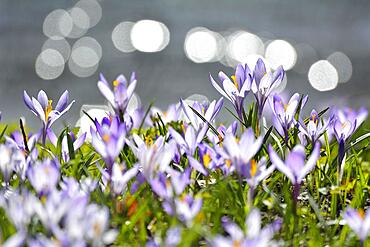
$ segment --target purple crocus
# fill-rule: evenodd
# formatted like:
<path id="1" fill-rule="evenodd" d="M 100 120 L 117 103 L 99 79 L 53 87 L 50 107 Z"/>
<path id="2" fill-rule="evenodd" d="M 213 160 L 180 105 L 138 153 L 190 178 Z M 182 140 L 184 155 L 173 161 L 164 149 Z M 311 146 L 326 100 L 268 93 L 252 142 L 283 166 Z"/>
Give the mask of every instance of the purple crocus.
<path id="1" fill-rule="evenodd" d="M 251 88 L 252 80 L 252 73 L 247 64 L 244 65 L 240 64 L 235 68 L 235 75 L 231 76 L 231 80 L 224 72 L 220 71 L 218 75 L 219 79 L 222 84 L 222 89 L 219 85 L 213 78 L 211 75 L 209 77 L 212 84 L 219 93 L 230 101 L 233 105 L 237 113 L 239 118 L 242 119 L 243 114 L 243 103 L 244 99 L 247 95 Z"/>
<path id="2" fill-rule="evenodd" d="M 170 127 L 169 130 L 169 134 L 170 132 L 171 136 L 176 142 L 180 147 L 181 151 L 186 153 L 187 155 L 192 156 L 195 154 L 196 149 L 198 145 L 202 140 L 203 136 L 204 137 L 203 133 L 199 132 L 196 131 L 192 125 L 188 125 L 183 136 L 177 132 L 177 131 Z"/>
<path id="3" fill-rule="evenodd" d="M 281 160 L 277 153 L 273 150 L 272 146 L 269 146 L 269 156 L 271 161 L 276 167 L 280 171 L 287 176 L 293 185 L 293 196 L 294 202 L 296 202 L 299 192 L 301 184 L 303 180 L 306 176 L 315 166 L 317 161 L 320 156 L 320 143 L 317 142 L 315 145 L 311 155 L 305 164 L 306 153 L 304 147 L 300 145 L 295 146 L 292 150 L 287 156 L 285 162 Z"/>
<path id="4" fill-rule="evenodd" d="M 345 141 L 350 138 L 355 131 L 361 124 L 366 118 L 368 114 L 368 111 L 364 108 L 360 108 L 358 112 L 350 108 L 346 108 L 342 110 L 336 110 L 334 114 L 333 129 L 338 142 Z"/>
<path id="5" fill-rule="evenodd" d="M 115 111 L 117 115 L 119 115 L 122 120 L 125 112 L 128 105 L 129 101 L 132 96 L 137 83 L 136 74 L 132 72 L 129 84 L 127 80 L 124 75 L 119 75 L 113 82 L 113 89 L 102 74 L 100 74 L 100 79 L 97 84 L 100 91 L 103 95 L 108 101 Z"/>
<path id="6" fill-rule="evenodd" d="M 199 114 L 203 115 L 204 118 L 210 123 L 212 122 L 220 111 L 223 105 L 223 98 L 220 98 L 218 101 L 214 100 L 209 104 L 201 104 L 198 102 L 194 102 L 192 106 Z M 185 101 L 181 99 L 180 101 L 180 105 L 182 108 L 187 118 L 191 123 L 195 129 L 195 130 L 199 131 L 202 127 L 207 126 L 207 123 L 206 123 L 195 113 L 193 111 Z"/>
<path id="7" fill-rule="evenodd" d="M 225 159 L 231 160 L 231 165 L 235 167 L 236 172 L 242 177 L 247 177 L 248 173 L 255 175 L 255 170 L 251 172 L 247 169 L 252 169 L 251 163 L 252 158 L 256 155 L 260 148 L 262 144 L 263 138 L 261 137 L 256 138 L 252 129 L 248 128 L 242 135 L 238 141 L 235 136 L 231 133 L 227 133 L 223 142 L 223 146 L 225 154 Z M 257 169 L 254 165 L 253 169 Z"/>
<path id="8" fill-rule="evenodd" d="M 187 169 L 182 173 L 172 169 L 169 169 L 169 177 L 164 173 L 159 172 L 157 177 L 149 180 L 149 183 L 153 191 L 161 198 L 167 201 L 171 201 L 174 197 L 182 194 L 188 184 L 190 184 L 190 174 L 191 170 Z"/>
<path id="9" fill-rule="evenodd" d="M 28 169 L 27 176 L 31 184 L 35 190 L 39 195 L 44 195 L 49 193 L 54 190 L 59 180 L 60 173 L 59 169 L 59 165 L 56 160 L 47 159 L 43 161 L 38 161 L 31 167 Z"/>
<path id="10" fill-rule="evenodd" d="M 286 143 L 288 141 L 289 135 L 289 129 L 293 126 L 294 118 L 299 103 L 299 99 L 300 97 L 298 93 L 295 93 L 286 104 L 281 97 L 277 95 L 274 95 L 271 101 L 271 108 L 276 120 L 275 122 L 275 126 L 278 131 L 281 132 L 280 134 L 284 135 Z"/>
<path id="11" fill-rule="evenodd" d="M 112 192 L 117 195 L 121 194 L 127 189 L 127 185 L 129 181 L 137 175 L 138 171 L 138 166 L 135 166 L 129 169 L 127 169 L 125 164 L 124 163 L 118 164 L 119 163 L 114 163 L 112 167 L 112 174 L 110 175 L 104 170 L 99 167 L 101 171 L 102 175 L 103 182 L 105 185 L 108 184 L 108 180 L 110 183 Z"/>
<path id="12" fill-rule="evenodd" d="M 22 135 L 19 131 L 16 130 L 11 133 L 10 136 L 5 136 L 6 142 L 8 145 L 13 146 L 23 151 L 26 151 L 24 139 Z M 40 136 L 40 133 L 32 134 L 30 133 L 26 138 L 27 146 L 29 150 L 32 150 L 37 142 Z"/>
<path id="13" fill-rule="evenodd" d="M 147 145 L 138 135 L 134 134 L 133 137 L 136 147 L 133 142 L 126 142 L 131 148 L 138 160 L 139 169 L 147 181 L 157 176 L 158 172 L 165 172 L 168 168 L 168 167 L 174 156 L 176 144 L 172 141 L 165 143 L 165 139 L 163 136 L 159 136 L 152 145 Z"/>
<path id="14" fill-rule="evenodd" d="M 266 67 L 262 59 L 258 59 L 253 72 L 253 80 L 251 85 L 251 89 L 256 99 L 257 104 L 258 108 L 258 113 L 259 119 L 261 119 L 264 106 L 268 98 L 273 91 L 273 89 L 279 85 L 284 78 L 285 72 L 282 66 L 279 66 L 275 72 L 266 70 Z"/>
<path id="15" fill-rule="evenodd" d="M 343 216 L 343 218 L 346 222 L 346 223 L 356 234 L 359 238 L 363 246 L 363 244 L 369 235 L 370 227 L 370 210 L 366 210 L 368 211 L 366 212 L 362 209 L 357 210 L 352 208 L 347 208 Z"/>
<path id="16" fill-rule="evenodd" d="M 229 237 L 218 235 L 209 241 L 211 247 L 223 247 L 246 246 L 256 246 L 260 247 L 269 246 L 273 246 L 274 241 L 273 240 L 274 234 L 281 228 L 282 222 L 280 219 L 274 221 L 272 224 L 268 225 L 261 229 L 261 217 L 260 213 L 258 209 L 252 209 L 247 217 L 245 221 L 245 231 L 236 224 L 225 217 L 223 219 L 223 226 Z"/>
<path id="17" fill-rule="evenodd" d="M 353 134 L 366 118 L 369 112 L 364 108 L 360 108 L 358 112 L 350 108 L 345 108 L 342 110 L 336 110 L 334 114 L 332 125 L 333 131 L 336 138 L 339 144 L 338 157 L 338 164 L 341 164 L 344 157 L 345 151 L 345 142 L 350 139 Z"/>
<path id="18" fill-rule="evenodd" d="M 121 124 L 118 117 L 114 117 L 110 119 L 104 117 L 101 123 L 95 120 L 96 131 L 94 128 L 91 128 L 92 144 L 97 152 L 100 154 L 106 163 L 108 169 L 108 173 L 111 174 L 112 165 L 122 150 L 125 142 L 126 131 L 126 127 L 122 122 Z"/>
<path id="19" fill-rule="evenodd" d="M 201 198 L 197 197 L 195 198 L 189 194 L 187 194 L 183 196 L 175 199 L 175 212 L 178 218 L 188 226 L 191 226 L 194 218 L 198 215 L 200 211 L 203 204 L 203 200 Z"/>
<path id="20" fill-rule="evenodd" d="M 308 123 L 304 124 L 303 120 L 298 122 L 298 127 L 301 133 L 302 133 L 308 138 L 311 143 L 315 143 L 320 137 L 327 129 L 332 120 L 333 119 L 326 120 L 324 121 L 324 125 L 320 120 L 317 112 L 314 108 L 311 112 Z"/>
<path id="21" fill-rule="evenodd" d="M 87 133 L 84 133 L 77 137 L 77 140 L 73 132 L 70 132 L 69 134 L 71 138 L 72 141 L 73 151 L 76 151 L 83 145 L 86 138 Z M 61 156 L 64 162 L 68 162 L 70 159 L 69 149 L 68 144 L 68 140 L 66 135 L 65 135 L 62 140 L 61 151 Z M 56 147 L 57 147 L 57 143 L 58 139 L 55 134 L 50 128 L 47 133 L 47 135 L 52 144 Z"/>
<path id="22" fill-rule="evenodd" d="M 62 94 L 54 110 L 52 104 L 52 100 L 48 99 L 48 97 L 44 91 L 40 90 L 38 94 L 37 99 L 32 96 L 32 100 L 25 90 L 24 93 L 23 98 L 26 105 L 31 111 L 33 113 L 38 117 L 39 117 L 43 124 L 42 133 L 42 142 L 44 146 L 46 141 L 46 136 L 47 130 L 51 127 L 53 123 L 69 110 L 75 101 L 69 103 L 69 94 L 67 90 Z"/>

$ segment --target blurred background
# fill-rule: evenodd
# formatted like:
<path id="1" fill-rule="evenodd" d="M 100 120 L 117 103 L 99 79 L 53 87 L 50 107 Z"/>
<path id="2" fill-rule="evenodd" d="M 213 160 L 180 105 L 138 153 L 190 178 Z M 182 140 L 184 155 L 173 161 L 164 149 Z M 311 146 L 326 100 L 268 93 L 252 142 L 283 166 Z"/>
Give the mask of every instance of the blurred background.
<path id="1" fill-rule="evenodd" d="M 56 101 L 65 89 L 69 90 L 71 98 L 77 101 L 67 116 L 68 122 L 74 124 L 80 116 L 80 107 L 85 104 L 103 104 L 104 100 L 96 85 L 100 72 L 112 81 L 121 73 L 129 77 L 132 71 L 137 71 L 138 83 L 136 92 L 143 105 L 148 105 L 153 99 L 159 108 L 166 109 L 168 104 L 177 102 L 180 97 L 186 98 L 194 94 L 203 94 L 211 100 L 221 97 L 208 80 L 209 73 L 216 75 L 221 69 L 231 76 L 234 66 L 240 62 L 253 63 L 262 56 L 273 70 L 281 63 L 287 71 L 287 79 L 279 90 L 287 93 L 294 92 L 308 94 L 310 98 L 308 108 L 315 106 L 319 111 L 328 105 L 370 106 L 370 86 L 368 80 L 369 73 L 370 37 L 370 1 L 351 1 L 241 0 L 226 1 L 216 0 L 137 0 L 133 1 L 115 0 L 82 0 L 78 1 L 66 0 L 0 0 L 0 108 L 5 122 L 15 121 L 21 116 L 25 116 L 30 126 L 37 126 L 38 122 L 26 109 L 22 97 L 24 89 L 33 96 L 42 88 Z"/>

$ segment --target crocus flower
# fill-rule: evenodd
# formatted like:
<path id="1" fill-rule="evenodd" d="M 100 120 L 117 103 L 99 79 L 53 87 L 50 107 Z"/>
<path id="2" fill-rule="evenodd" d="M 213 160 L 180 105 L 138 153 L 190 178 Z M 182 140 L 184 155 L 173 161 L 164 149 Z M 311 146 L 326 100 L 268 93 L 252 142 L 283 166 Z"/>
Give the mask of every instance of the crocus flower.
<path id="1" fill-rule="evenodd" d="M 209 173 L 208 170 L 213 170 L 220 167 L 222 163 L 219 156 L 214 149 L 207 144 L 202 142 L 199 146 L 198 152 L 199 156 L 199 161 L 192 156 L 187 156 L 190 165 L 196 170 L 203 174 L 203 175 L 208 176 Z"/>
<path id="2" fill-rule="evenodd" d="M 100 79 L 97 84 L 100 91 L 103 95 L 108 101 L 115 111 L 118 116 L 122 117 L 126 110 L 127 106 L 136 86 L 137 82 L 135 73 L 131 73 L 130 84 L 127 80 L 124 75 L 119 75 L 113 82 L 113 89 L 102 74 L 100 74 Z"/>
<path id="3" fill-rule="evenodd" d="M 192 223 L 194 218 L 198 215 L 201 209 L 203 202 L 204 201 L 200 198 L 195 198 L 188 194 L 176 199 L 175 200 L 175 213 L 180 220 L 184 222 L 187 226 L 191 226 Z"/>
<path id="4" fill-rule="evenodd" d="M 158 108 L 154 107 L 151 108 L 151 114 L 153 117 L 157 117 L 157 114 L 160 115 L 160 116 L 162 120 L 165 124 L 172 122 L 178 121 L 180 116 L 180 105 L 170 104 L 172 105 L 169 105 L 166 111 L 162 111 Z"/>
<path id="5" fill-rule="evenodd" d="M 247 95 L 251 88 L 252 78 L 252 73 L 249 68 L 247 64 L 244 65 L 240 64 L 235 68 L 235 75 L 231 76 L 231 79 L 222 71 L 219 72 L 218 77 L 222 84 L 222 89 L 219 85 L 213 78 L 211 75 L 209 77 L 212 84 L 219 93 L 230 101 L 233 105 L 237 113 L 239 118 L 242 119 L 243 107 L 243 103 L 244 99 Z"/>
<path id="6" fill-rule="evenodd" d="M 47 159 L 43 161 L 38 161 L 27 171 L 27 176 L 31 184 L 38 194 L 42 195 L 47 194 L 53 190 L 56 186 L 59 180 L 60 173 L 59 169 L 59 165 L 56 160 Z"/>
<path id="7" fill-rule="evenodd" d="M 25 90 L 23 98 L 26 105 L 37 117 L 39 117 L 43 124 L 42 134 L 42 141 L 44 145 L 46 141 L 46 136 L 47 130 L 51 127 L 53 123 L 69 110 L 75 100 L 68 104 L 69 100 L 69 94 L 67 90 L 62 94 L 54 110 L 52 104 L 52 100 L 49 100 L 45 92 L 42 89 L 38 94 L 37 99 L 33 97 L 30 98 Z"/>
<path id="8" fill-rule="evenodd" d="M 346 108 L 342 110 L 336 110 L 332 124 L 333 131 L 336 138 L 339 144 L 338 157 L 339 159 L 338 163 L 341 164 L 345 154 L 345 150 L 344 149 L 345 143 L 353 134 L 366 118 L 368 114 L 367 110 L 365 108 L 361 108 L 358 112 L 350 108 Z"/>
<path id="9" fill-rule="evenodd" d="M 16 173 L 21 180 L 25 180 L 25 175 L 28 165 L 28 163 L 23 152 L 13 146 L 9 146 L 4 144 L 0 144 L 0 171 L 2 175 L 3 181 L 4 181 L 6 185 L 8 185 L 14 172 Z"/>
<path id="10" fill-rule="evenodd" d="M 278 95 L 274 95 L 271 101 L 271 108 L 274 115 L 276 119 L 277 124 L 275 125 L 277 130 L 282 130 L 282 133 L 279 133 L 284 135 L 286 141 L 287 143 L 288 137 L 289 139 L 288 134 L 289 129 L 293 126 L 294 121 L 294 117 L 296 113 L 299 102 L 300 97 L 298 93 L 295 93 L 290 99 L 288 103 L 284 103 L 283 99 L 279 96 Z"/>
<path id="11" fill-rule="evenodd" d="M 370 212 L 368 209 L 366 213 L 361 209 L 357 210 L 352 208 L 347 208 L 343 216 L 344 220 L 345 220 L 347 225 L 354 231 L 359 238 L 362 243 L 366 240 L 369 234 L 370 228 Z"/>
<path id="12" fill-rule="evenodd" d="M 266 70 L 266 67 L 262 59 L 258 59 L 255 67 L 253 73 L 253 80 L 251 85 L 251 89 L 256 99 L 258 110 L 259 119 L 261 118 L 264 106 L 268 98 L 273 91 L 273 89 L 279 85 L 284 78 L 285 72 L 282 66 L 278 67 L 276 71 L 273 72 Z"/>
<path id="13" fill-rule="evenodd" d="M 172 135 L 171 136 L 176 142 L 180 147 L 181 151 L 186 153 L 187 155 L 191 156 L 195 154 L 195 151 L 198 145 L 202 140 L 204 136 L 203 134 L 198 132 L 198 134 L 192 125 L 187 126 L 187 127 L 183 136 L 176 131 L 172 128 L 170 127 L 168 132 Z"/>
<path id="14" fill-rule="evenodd" d="M 139 169 L 146 179 L 149 180 L 154 177 L 159 173 L 157 172 L 163 172 L 167 170 L 168 166 L 172 160 L 175 152 L 176 144 L 172 141 L 165 143 L 165 139 L 163 136 L 159 136 L 152 145 L 148 144 L 137 135 L 133 133 L 133 138 L 134 142 L 128 141 L 126 142 L 131 148 L 138 160 Z"/>
<path id="15" fill-rule="evenodd" d="M 315 145 L 311 155 L 305 165 L 305 161 L 306 155 L 305 148 L 301 145 L 296 145 L 288 155 L 285 161 L 286 162 L 282 161 L 275 151 L 273 150 L 272 146 L 269 146 L 269 156 L 271 161 L 276 167 L 280 171 L 287 176 L 293 185 L 293 197 L 295 202 L 297 199 L 301 184 L 303 180 L 306 176 L 315 166 L 317 161 L 320 156 L 320 144 L 317 142 Z"/>
<path id="16" fill-rule="evenodd" d="M 171 227 L 171 228 L 167 230 L 165 239 L 158 239 L 156 238 L 151 240 L 146 243 L 145 247 L 158 247 L 162 246 L 171 247 L 177 247 L 179 244 L 181 240 L 182 228 L 178 226 L 174 226 L 176 227 Z"/>
<path id="17" fill-rule="evenodd" d="M 126 190 L 128 182 L 133 178 L 135 177 L 138 172 L 138 166 L 135 166 L 129 169 L 126 169 L 126 167 L 124 163 L 118 164 L 119 163 L 114 163 L 112 167 L 112 173 L 110 176 L 105 170 L 101 169 L 104 184 L 109 184 L 106 182 L 110 181 L 112 190 L 116 195 L 120 195 L 121 194 Z"/>
<path id="18" fill-rule="evenodd" d="M 5 136 L 6 142 L 9 145 L 11 145 L 23 151 L 26 151 L 23 135 L 18 131 L 16 130 L 11 133 L 10 136 Z M 40 137 L 40 133 L 32 134 L 30 133 L 26 138 L 27 146 L 29 150 L 32 150 Z"/>
<path id="19" fill-rule="evenodd" d="M 360 108 L 358 112 L 350 108 L 346 108 L 342 110 L 337 110 L 334 114 L 333 127 L 334 133 L 338 141 L 338 142 L 345 141 L 351 137 L 351 136 L 355 131 L 362 123 L 366 118 L 368 114 L 367 110 L 364 108 Z"/>
<path id="20" fill-rule="evenodd" d="M 192 106 L 196 111 L 200 114 L 210 123 L 213 121 L 221 109 L 223 105 L 223 98 L 220 98 L 218 101 L 214 100 L 209 104 L 201 104 L 198 102 L 194 102 Z M 189 107 L 189 106 L 185 101 L 181 99 L 180 101 L 180 105 L 184 112 L 186 117 L 191 123 L 195 129 L 197 131 L 198 131 L 203 127 L 208 125 Z"/>
<path id="21" fill-rule="evenodd" d="M 74 152 L 75 152 L 83 145 L 86 138 L 87 133 L 84 133 L 78 136 L 76 140 L 76 138 L 73 132 L 69 132 L 69 134 L 72 140 L 72 144 Z M 61 153 L 62 158 L 64 162 L 68 162 L 70 159 L 70 157 L 68 145 L 68 139 L 66 135 L 65 134 L 62 140 Z M 58 139 L 55 134 L 50 128 L 47 133 L 47 135 L 51 142 L 56 148 Z"/>
<path id="22" fill-rule="evenodd" d="M 118 232 L 115 230 L 109 228 L 109 211 L 107 207 L 100 207 L 95 204 L 91 204 L 86 208 L 84 220 L 82 226 L 86 235 L 87 240 L 92 243 L 92 246 L 97 246 L 108 245 L 112 243 L 117 236 Z"/>
<path id="23" fill-rule="evenodd" d="M 166 170 L 168 171 L 169 178 L 163 173 L 159 173 L 157 177 L 149 180 L 149 184 L 150 184 L 152 189 L 159 197 L 168 201 L 171 200 L 175 196 L 181 195 L 185 189 L 188 184 L 190 184 L 190 176 L 191 170 L 187 169 L 182 173 L 170 168 Z"/>
<path id="24" fill-rule="evenodd" d="M 261 229 L 261 218 L 260 213 L 258 209 L 252 209 L 246 219 L 245 224 L 246 231 L 241 229 L 238 225 L 232 222 L 227 218 L 223 218 L 223 226 L 225 230 L 229 235 L 229 237 L 226 237 L 219 235 L 210 240 L 210 246 L 217 247 L 252 246 L 258 247 L 271 246 L 273 245 L 273 239 L 274 235 L 280 228 L 282 223 L 281 220 L 275 220 L 272 224 L 268 225 Z"/>
<path id="25" fill-rule="evenodd" d="M 210 141 L 215 145 L 221 144 L 226 134 L 227 133 L 231 133 L 234 135 L 235 135 L 238 127 L 238 121 L 234 121 L 230 126 L 226 128 L 224 125 L 219 126 L 217 129 L 217 136 L 214 132 L 210 131 L 207 132 L 207 136 Z"/>
<path id="26" fill-rule="evenodd" d="M 125 142 L 126 131 L 126 127 L 124 123 L 120 123 L 120 121 L 118 117 L 111 118 L 113 119 L 104 118 L 100 124 L 96 119 L 95 123 L 96 129 L 91 128 L 92 144 L 97 152 L 102 156 L 107 165 L 109 175 L 112 171 L 112 166 L 115 160 L 118 156 L 122 150 Z"/>
<path id="27" fill-rule="evenodd" d="M 238 174 L 242 176 L 242 177 L 246 177 L 248 172 L 248 165 L 252 170 L 252 166 L 250 166 L 251 159 L 254 157 L 259 150 L 262 144 L 263 138 L 261 137 L 256 138 L 252 129 L 248 128 L 242 135 L 238 141 L 235 136 L 230 133 L 226 134 L 225 138 L 223 142 L 223 146 L 227 159 L 231 161 L 231 165 L 233 165 Z M 251 173 L 255 174 L 254 171 Z"/>
<path id="28" fill-rule="evenodd" d="M 324 125 L 320 120 L 317 112 L 314 108 L 311 112 L 308 123 L 304 124 L 303 120 L 298 122 L 298 127 L 301 132 L 302 133 L 314 144 L 327 129 L 332 120 L 333 119 L 326 120 L 324 121 Z"/>

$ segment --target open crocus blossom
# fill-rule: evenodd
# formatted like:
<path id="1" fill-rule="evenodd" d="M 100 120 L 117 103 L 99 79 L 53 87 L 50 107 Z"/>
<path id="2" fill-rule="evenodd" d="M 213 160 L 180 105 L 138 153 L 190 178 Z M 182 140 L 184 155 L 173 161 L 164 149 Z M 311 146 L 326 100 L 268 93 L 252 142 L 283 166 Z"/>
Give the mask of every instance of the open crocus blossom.
<path id="1" fill-rule="evenodd" d="M 67 112 L 75 101 L 69 103 L 69 94 L 67 90 L 62 94 L 55 108 L 53 110 L 52 104 L 52 100 L 48 99 L 48 97 L 44 91 L 40 90 L 38 94 L 37 99 L 32 96 L 32 100 L 25 90 L 23 98 L 26 105 L 37 117 L 39 117 L 43 124 L 43 133 L 42 131 L 43 137 L 43 144 L 45 144 L 46 138 L 46 132 L 56 120 L 60 118 L 63 114 Z"/>
<path id="2" fill-rule="evenodd" d="M 252 91 L 255 96 L 258 108 L 258 112 L 259 118 L 261 118 L 264 106 L 268 98 L 273 91 L 273 89 L 280 85 L 285 76 L 285 72 L 282 66 L 279 66 L 276 71 L 272 72 L 267 70 L 265 65 L 262 59 L 258 59 L 255 68 L 253 72 L 253 80 L 251 86 Z"/>
<path id="3" fill-rule="evenodd" d="M 130 83 L 129 84 L 124 75 L 120 75 L 112 82 L 113 86 L 113 89 L 102 74 L 100 74 L 100 79 L 97 84 L 100 91 L 103 95 L 108 101 L 118 115 L 119 115 L 122 119 L 128 105 L 129 101 L 132 96 L 136 86 L 137 82 L 135 73 L 131 73 Z"/>
<path id="4" fill-rule="evenodd" d="M 247 217 L 245 221 L 245 225 L 246 231 L 241 229 L 238 225 L 231 221 L 227 218 L 223 218 L 223 226 L 225 230 L 229 235 L 229 237 L 226 237 L 219 235 L 210 240 L 210 246 L 215 247 L 230 247 L 241 246 L 245 247 L 249 246 L 262 247 L 273 246 L 274 242 L 273 239 L 274 235 L 281 227 L 282 221 L 279 219 L 261 229 L 261 217 L 260 213 L 258 209 L 252 209 Z"/>
<path id="5" fill-rule="evenodd" d="M 302 121 L 298 121 L 298 127 L 301 132 L 302 133 L 313 143 L 320 138 L 320 137 L 327 129 L 332 120 L 332 117 L 328 120 L 324 121 L 324 125 L 320 120 L 317 112 L 314 108 L 311 112 L 310 117 L 309 115 L 308 123 L 306 124 Z"/>
<path id="6" fill-rule="evenodd" d="M 108 173 L 111 174 L 111 169 L 113 164 L 115 160 L 118 156 L 124 146 L 126 133 L 126 126 L 119 121 L 118 117 L 111 118 L 113 119 L 104 118 L 100 124 L 96 119 L 95 122 L 96 130 L 91 127 L 92 144 L 96 150 L 102 157 L 105 161 L 108 169 Z"/>
<path id="7" fill-rule="evenodd" d="M 293 149 L 288 155 L 285 161 L 286 162 L 282 161 L 275 151 L 273 150 L 272 146 L 269 146 L 269 154 L 271 162 L 275 165 L 277 169 L 287 176 L 292 183 L 294 189 L 293 193 L 293 197 L 296 201 L 299 192 L 301 183 L 306 176 L 315 166 L 318 159 L 320 155 L 320 144 L 317 142 L 313 150 L 311 155 L 305 165 L 305 161 L 306 155 L 305 148 L 301 145 L 296 145 Z"/>
<path id="8" fill-rule="evenodd" d="M 332 124 L 333 131 L 336 138 L 339 144 L 338 157 L 338 163 L 340 164 L 344 158 L 345 152 L 345 143 L 353 134 L 366 118 L 368 114 L 367 110 L 365 108 L 361 108 L 358 112 L 350 108 L 346 108 L 342 110 L 336 110 L 334 114 L 334 118 Z"/>
<path id="9" fill-rule="evenodd" d="M 347 225 L 354 231 L 359 238 L 362 243 L 366 240 L 369 234 L 370 228 L 370 210 L 367 210 L 366 214 L 365 211 L 361 209 L 357 210 L 352 208 L 347 208 L 343 216 L 344 220 L 345 220 Z"/>
<path id="10" fill-rule="evenodd" d="M 298 93 L 295 93 L 290 99 L 288 103 L 284 103 L 283 99 L 279 96 L 278 95 L 274 95 L 271 101 L 271 108 L 274 115 L 277 121 L 276 122 L 275 126 L 277 130 L 282 130 L 280 134 L 284 135 L 287 142 L 288 137 L 288 133 L 289 129 L 293 126 L 294 117 L 299 103 L 299 99 L 300 97 Z"/>
<path id="11" fill-rule="evenodd" d="M 103 177 L 103 183 L 104 181 L 107 185 L 109 180 L 111 187 L 111 189 L 115 195 L 119 195 L 123 193 L 127 188 L 127 185 L 130 180 L 134 177 L 135 177 L 138 172 L 138 166 L 135 166 L 129 169 L 127 169 L 125 164 L 124 163 L 118 164 L 119 163 L 114 163 L 112 167 L 112 173 L 110 176 L 105 170 L 101 169 L 101 170 Z"/>
<path id="12" fill-rule="evenodd" d="M 247 64 L 244 65 L 240 64 L 236 67 L 235 75 L 231 76 L 231 79 L 222 71 L 219 72 L 218 77 L 222 84 L 222 89 L 219 85 L 213 78 L 210 74 L 210 80 L 212 84 L 218 92 L 229 100 L 233 105 L 237 113 L 239 118 L 242 119 L 243 103 L 244 99 L 250 90 L 252 81 L 252 73 L 249 68 Z"/>
<path id="13" fill-rule="evenodd" d="M 350 108 L 346 108 L 342 110 L 336 110 L 334 114 L 333 125 L 333 127 L 334 133 L 339 143 L 345 141 L 350 138 L 355 131 L 362 123 L 366 118 L 368 114 L 367 110 L 364 108 L 360 108 L 358 112 Z"/>
<path id="14" fill-rule="evenodd" d="M 45 161 L 41 162 L 37 162 L 28 170 L 27 175 L 28 178 L 31 184 L 36 191 L 37 192 L 41 195 L 43 195 L 47 194 L 53 190 L 56 186 L 59 180 L 60 173 L 59 168 L 59 163 L 55 160 L 46 159 Z"/>
<path id="15" fill-rule="evenodd" d="M 134 142 L 129 141 L 127 143 L 135 154 L 138 160 L 138 164 L 141 172 L 147 181 L 157 176 L 156 175 L 160 172 L 166 171 L 168 167 L 174 156 L 176 145 L 176 143 L 172 141 L 165 143 L 165 140 L 163 136 L 158 137 L 152 145 L 149 145 L 142 140 L 138 135 L 134 134 L 133 136 Z M 135 147 L 134 143 L 137 145 Z"/>
<path id="16" fill-rule="evenodd" d="M 261 137 L 255 138 L 253 130 L 249 127 L 242 135 L 238 141 L 235 136 L 231 133 L 227 133 L 223 142 L 223 145 L 226 159 L 230 160 L 232 165 L 234 166 L 237 173 L 243 177 L 247 175 L 248 171 L 247 171 L 251 160 L 256 154 L 259 150 L 262 144 L 263 138 Z"/>
<path id="17" fill-rule="evenodd" d="M 203 105 L 205 104 L 200 104 L 199 102 L 195 102 L 192 107 L 200 114 L 204 116 L 204 119 L 208 121 L 208 123 L 211 123 L 215 118 L 221 109 L 223 105 L 223 98 L 220 98 L 218 101 L 214 100 L 209 104 Z M 193 111 L 186 102 L 181 99 L 180 101 L 180 105 L 184 111 L 185 114 L 195 129 L 195 130 L 199 131 L 201 129 L 205 127 L 204 133 L 208 128 L 208 125 L 194 112 Z"/>

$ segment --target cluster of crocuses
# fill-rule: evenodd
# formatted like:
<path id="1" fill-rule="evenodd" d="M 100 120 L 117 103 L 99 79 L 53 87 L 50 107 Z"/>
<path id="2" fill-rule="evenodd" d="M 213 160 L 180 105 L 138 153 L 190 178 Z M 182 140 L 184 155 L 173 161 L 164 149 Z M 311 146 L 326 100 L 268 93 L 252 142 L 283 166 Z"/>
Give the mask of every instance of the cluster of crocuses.
<path id="1" fill-rule="evenodd" d="M 295 93 L 288 101 L 274 92 L 284 78 L 285 72 L 281 66 L 275 72 L 267 68 L 262 60 L 258 60 L 253 69 L 246 64 L 237 66 L 235 74 L 229 77 L 223 72 L 219 73 L 219 84 L 210 76 L 211 83 L 221 95 L 232 103 L 236 112 L 236 120 L 228 126 L 216 124 L 216 118 L 224 104 L 223 98 L 209 102 L 188 102 L 182 99 L 177 105 L 171 105 L 166 112 L 151 108 L 146 113 L 142 107 L 127 110 L 137 84 L 136 75 L 132 74 L 129 81 L 121 74 L 111 84 L 101 75 L 97 86 L 113 110 L 100 122 L 92 115 L 90 133 L 83 133 L 77 136 L 68 128 L 57 136 L 51 128 L 53 123 L 70 109 L 74 101 L 70 102 L 68 92 L 63 93 L 55 107 L 44 91 L 39 92 L 37 98 L 24 94 L 25 105 L 42 121 L 41 129 L 34 134 L 28 133 L 22 122 L 19 130 L 4 136 L 6 142 L 0 145 L 0 170 L 1 174 L 0 207 L 4 210 L 6 218 L 15 229 L 15 233 L 6 239 L 0 238 L 5 246 L 100 246 L 114 243 L 118 245 L 119 225 L 110 221 L 113 204 L 128 195 L 132 196 L 143 188 L 150 189 L 156 199 L 162 206 L 162 210 L 174 220 L 164 236 L 160 233 L 147 238 L 147 246 L 175 246 L 181 242 L 181 233 L 185 228 L 192 229 L 193 225 L 202 220 L 204 198 L 202 188 L 221 182 L 225 177 L 238 180 L 246 214 L 245 226 L 239 226 L 226 215 L 222 217 L 223 232 L 216 234 L 203 233 L 201 241 L 211 246 L 268 246 L 279 243 L 276 233 L 282 229 L 283 222 L 282 217 L 274 220 L 263 228 L 260 210 L 254 207 L 254 200 L 260 184 L 267 182 L 271 174 L 281 172 L 291 182 L 294 208 L 298 206 L 301 187 L 307 176 L 320 162 L 324 133 L 329 140 L 334 135 L 338 143 L 338 164 L 345 162 L 348 141 L 367 116 L 367 111 L 362 108 L 358 111 L 351 109 L 334 109 L 329 118 L 324 118 L 314 109 L 306 119 L 301 116 L 308 98 Z M 370 228 L 369 212 L 364 219 L 360 210 L 348 209 L 342 216 L 363 243 L 366 239 Z M 94 152 L 85 163 L 95 168 L 94 176 L 80 176 L 83 164 L 76 161 L 76 154 L 85 146 L 89 149 L 93 148 Z M 269 118 L 274 128 L 268 128 L 264 114 L 267 102 L 273 114 Z M 105 202 L 96 203 L 91 194 L 98 190 L 105 195 Z M 249 111 L 244 101 L 249 93 L 254 94 L 255 102 Z M 91 140 L 86 139 L 87 134 L 91 134 Z M 269 143 L 270 135 L 275 138 Z"/>

